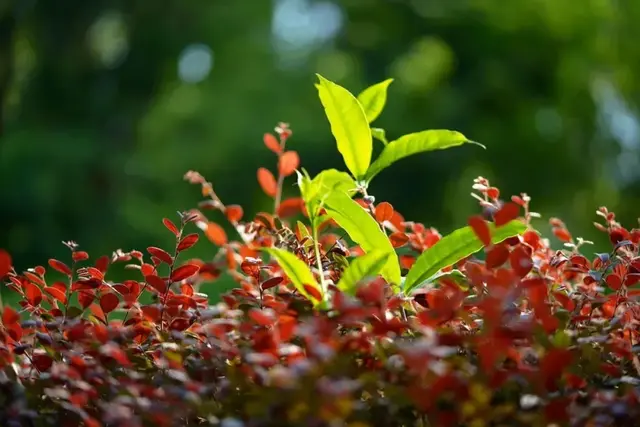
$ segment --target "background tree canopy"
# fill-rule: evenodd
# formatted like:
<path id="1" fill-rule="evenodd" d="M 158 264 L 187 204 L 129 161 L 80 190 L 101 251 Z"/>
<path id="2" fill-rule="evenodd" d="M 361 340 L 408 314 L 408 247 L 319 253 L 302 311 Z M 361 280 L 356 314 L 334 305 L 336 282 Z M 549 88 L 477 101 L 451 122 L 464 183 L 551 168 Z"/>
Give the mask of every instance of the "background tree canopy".
<path id="1" fill-rule="evenodd" d="M 260 139 L 280 121 L 291 123 L 294 134 L 289 147 L 300 152 L 303 165 L 313 174 L 326 167 L 343 168 L 314 86 L 316 71 L 357 93 L 369 85 L 393 77 L 387 107 L 376 123 L 391 137 L 431 128 L 452 128 L 489 147 L 486 151 L 466 147 L 416 156 L 380 175 L 371 188 L 379 200 L 388 200 L 408 218 L 435 225 L 446 232 L 463 225 L 476 203 L 468 196 L 473 177 L 482 174 L 509 194 L 527 192 L 543 217 L 558 216 L 584 238 L 603 239 L 591 226 L 597 206 L 606 205 L 625 223 L 634 227 L 640 208 L 640 128 L 635 104 L 640 94 L 640 2 L 628 0 L 522 0 L 518 1 L 464 0 L 239 0 L 231 1 L 67 0 L 63 2 L 0 0 L 0 84 L 2 132 L 0 143 L 1 246 L 11 250 L 18 268 L 68 256 L 61 240 L 75 240 L 95 256 L 116 250 L 170 244 L 160 219 L 197 204 L 199 191 L 181 180 L 185 170 L 194 169 L 208 177 L 225 203 L 241 203 L 249 213 L 271 209 L 271 203 L 261 192 L 254 176 L 257 168 L 275 161 Z M 214 250 L 203 241 L 195 254 L 205 257 Z"/>

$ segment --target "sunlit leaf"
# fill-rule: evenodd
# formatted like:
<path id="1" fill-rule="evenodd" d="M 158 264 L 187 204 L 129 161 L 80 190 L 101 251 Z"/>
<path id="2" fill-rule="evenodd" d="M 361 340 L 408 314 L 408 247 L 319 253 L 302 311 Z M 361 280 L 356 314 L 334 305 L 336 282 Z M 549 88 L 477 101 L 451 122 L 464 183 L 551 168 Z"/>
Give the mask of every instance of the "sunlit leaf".
<path id="1" fill-rule="evenodd" d="M 461 145 L 465 143 L 472 143 L 464 135 L 456 131 L 444 130 L 429 130 L 405 135 L 385 146 L 378 158 L 371 165 L 366 174 L 365 179 L 369 181 L 384 169 L 401 159 L 417 153 L 444 149 Z"/>
<path id="2" fill-rule="evenodd" d="M 319 81 L 318 88 L 319 96 L 330 124 L 332 132 L 336 140 L 338 149 L 341 154 L 348 169 L 356 179 L 362 178 L 366 173 L 371 161 L 372 151 L 372 140 L 371 131 L 364 110 L 356 98 L 346 89 L 326 79 L 318 74 Z"/>
<path id="3" fill-rule="evenodd" d="M 334 191 L 345 193 L 355 190 L 356 184 L 352 177 L 348 174 L 334 169 L 329 169 L 321 172 L 312 179 L 304 171 L 298 175 L 298 183 L 302 197 L 305 202 L 308 211 L 312 216 L 316 216 L 326 197 Z"/>
<path id="4" fill-rule="evenodd" d="M 310 294 L 304 286 L 309 286 L 318 290 L 322 294 L 320 287 L 315 278 L 308 265 L 292 253 L 282 249 L 274 248 L 264 248 L 264 250 L 276 260 L 286 275 L 298 291 L 306 297 L 316 303 L 321 302 Z"/>
<path id="5" fill-rule="evenodd" d="M 363 249 L 367 253 L 375 249 L 380 250 L 388 254 L 387 260 L 381 271 L 382 276 L 391 284 L 398 285 L 401 278 L 399 262 L 392 245 L 388 238 L 382 231 L 374 218 L 370 215 L 356 202 L 350 198 L 347 194 L 339 192 L 334 192 L 327 197 L 325 204 L 328 216 L 333 219 L 336 223 L 348 233 L 351 239 Z"/>
<path id="6" fill-rule="evenodd" d="M 378 128 L 371 128 L 372 137 L 380 141 L 385 145 L 389 143 L 386 137 L 386 132 L 384 129 Z"/>
<path id="7" fill-rule="evenodd" d="M 368 122 L 371 123 L 380 115 L 386 103 L 387 97 L 387 91 L 389 86 L 393 81 L 393 79 L 387 79 L 385 81 L 372 85 L 359 94 L 357 98 L 361 105 L 366 115 Z"/>
<path id="8" fill-rule="evenodd" d="M 356 258 L 351 262 L 348 268 L 344 271 L 340 280 L 337 285 L 338 289 L 348 294 L 354 295 L 359 282 L 369 277 L 373 277 L 377 275 L 386 263 L 389 256 L 387 252 L 379 250 L 373 250 L 364 255 Z"/>
<path id="9" fill-rule="evenodd" d="M 406 277 L 404 284 L 404 290 L 407 295 L 414 289 L 429 280 L 443 268 L 450 266 L 482 249 L 483 245 L 471 227 L 468 226 L 457 230 L 439 240 L 435 245 L 428 249 L 420 255 Z M 513 221 L 497 229 L 493 224 L 489 224 L 493 244 L 499 243 L 510 237 L 523 233 L 527 228 L 525 224 L 519 221 Z"/>

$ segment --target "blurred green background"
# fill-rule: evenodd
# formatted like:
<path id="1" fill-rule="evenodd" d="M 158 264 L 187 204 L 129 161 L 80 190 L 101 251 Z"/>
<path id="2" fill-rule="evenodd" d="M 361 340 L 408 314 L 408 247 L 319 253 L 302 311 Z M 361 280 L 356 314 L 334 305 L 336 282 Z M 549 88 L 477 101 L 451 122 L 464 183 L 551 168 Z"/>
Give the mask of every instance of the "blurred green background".
<path id="1" fill-rule="evenodd" d="M 45 263 L 49 257 L 69 259 L 61 240 L 75 240 L 95 257 L 116 250 L 172 245 L 172 237 L 161 224 L 161 218 L 197 205 L 200 189 L 181 180 L 185 171 L 195 169 L 212 181 L 223 202 L 243 204 L 246 214 L 271 209 L 272 203 L 258 188 L 255 170 L 262 165 L 274 170 L 275 158 L 262 144 L 262 135 L 281 121 L 290 123 L 294 133 L 288 147 L 299 151 L 303 165 L 313 174 L 328 166 L 344 169 L 314 87 L 316 71 L 357 93 L 369 85 L 392 76 L 387 107 L 376 123 L 391 138 L 430 128 L 452 128 L 489 147 L 486 151 L 471 146 L 412 157 L 383 172 L 372 184 L 377 200 L 388 200 L 408 218 L 438 227 L 443 233 L 463 225 L 477 206 L 469 194 L 473 177 L 484 175 L 507 196 L 525 191 L 533 197 L 533 209 L 543 213 L 542 230 L 549 216 L 561 216 L 575 234 L 605 242 L 592 226 L 597 206 L 608 205 L 628 227 L 636 226 L 640 210 L 640 128 L 636 108 L 640 93 L 640 2 L 632 0 L 317 0 L 67 0 L 60 2 L 37 0 L 0 0 L 0 93 L 2 121 L 0 144 L 0 246 L 10 250 L 19 269 Z M 191 254 L 205 258 L 215 253 L 213 245 L 204 239 Z M 291 177 L 286 183 L 286 194 L 296 194 Z"/>

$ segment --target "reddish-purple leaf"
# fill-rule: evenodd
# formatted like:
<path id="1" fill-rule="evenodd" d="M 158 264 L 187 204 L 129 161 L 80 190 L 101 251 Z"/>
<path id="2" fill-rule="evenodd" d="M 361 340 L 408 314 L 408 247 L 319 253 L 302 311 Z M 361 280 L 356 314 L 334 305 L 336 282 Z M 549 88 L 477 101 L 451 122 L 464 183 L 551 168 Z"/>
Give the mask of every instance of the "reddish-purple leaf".
<path id="1" fill-rule="evenodd" d="M 102 295 L 100 299 L 100 306 L 105 314 L 107 314 L 116 309 L 119 303 L 119 298 L 113 293 L 107 293 Z"/>
<path id="2" fill-rule="evenodd" d="M 260 288 L 264 291 L 272 288 L 280 284 L 284 279 L 283 277 L 273 277 L 261 283 Z"/>

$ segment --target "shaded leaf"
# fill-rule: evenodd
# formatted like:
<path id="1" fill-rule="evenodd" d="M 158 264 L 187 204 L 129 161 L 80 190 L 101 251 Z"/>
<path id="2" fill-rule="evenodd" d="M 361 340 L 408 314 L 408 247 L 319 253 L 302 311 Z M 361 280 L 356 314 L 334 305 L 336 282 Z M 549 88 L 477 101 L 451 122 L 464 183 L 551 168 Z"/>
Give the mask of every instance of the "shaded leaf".
<path id="1" fill-rule="evenodd" d="M 156 275 L 148 275 L 146 276 L 145 277 L 145 281 L 152 287 L 157 291 L 162 294 L 166 293 L 167 288 L 167 284 L 165 280 Z"/>
<path id="2" fill-rule="evenodd" d="M 319 79 L 318 90 L 320 99 L 331 126 L 332 133 L 336 140 L 338 149 L 341 154 L 348 169 L 356 179 L 363 178 L 370 164 L 372 153 L 372 139 L 371 132 L 365 112 L 359 102 L 349 91 L 317 74 Z"/>
<path id="3" fill-rule="evenodd" d="M 477 237 L 471 227 L 465 227 L 455 231 L 448 235 L 443 237 L 433 246 L 425 251 L 419 256 L 406 277 L 403 290 L 408 294 L 414 289 L 446 267 L 450 266 L 482 249 L 483 244 Z M 500 228 L 495 228 L 494 224 L 489 224 L 493 244 L 499 243 L 510 237 L 523 233 L 527 228 L 525 224 L 519 221 L 513 221 Z"/>
<path id="4" fill-rule="evenodd" d="M 386 146 L 378 157 L 371 165 L 367 171 L 364 179 L 369 182 L 381 171 L 397 161 L 408 156 L 422 152 L 444 149 L 461 145 L 470 142 L 464 135 L 456 131 L 444 130 L 429 130 L 405 135 L 396 140 L 391 142 Z"/>
<path id="5" fill-rule="evenodd" d="M 5 250 L 1 249 L 0 250 L 0 278 L 4 277 L 6 275 L 11 271 L 12 265 L 12 260 L 10 256 Z"/>
<path id="6" fill-rule="evenodd" d="M 362 106 L 368 121 L 368 123 L 372 123 L 382 112 L 386 103 L 387 97 L 387 91 L 389 86 L 393 81 L 393 79 L 388 79 L 384 81 L 373 85 L 367 88 L 359 94 L 357 98 Z"/>
<path id="7" fill-rule="evenodd" d="M 119 302 L 119 298 L 113 293 L 107 293 L 102 295 L 100 299 L 100 306 L 105 314 L 109 313 L 117 308 Z"/>

